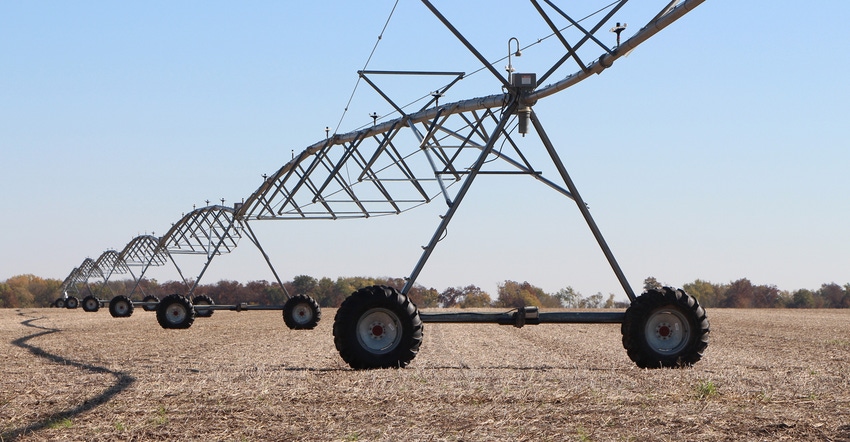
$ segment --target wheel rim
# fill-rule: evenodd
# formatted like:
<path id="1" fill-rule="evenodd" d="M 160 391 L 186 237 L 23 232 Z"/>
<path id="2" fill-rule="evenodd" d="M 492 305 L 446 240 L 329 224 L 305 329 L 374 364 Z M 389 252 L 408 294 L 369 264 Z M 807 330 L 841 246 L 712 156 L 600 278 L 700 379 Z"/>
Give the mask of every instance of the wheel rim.
<path id="1" fill-rule="evenodd" d="M 120 301 L 115 304 L 115 310 L 117 314 L 121 315 L 125 315 L 128 311 L 129 309 L 127 303 L 124 301 Z"/>
<path id="2" fill-rule="evenodd" d="M 358 321 L 357 326 L 357 337 L 360 344 L 369 351 L 375 354 L 383 354 L 388 353 L 397 347 L 402 337 L 402 332 L 399 318 L 396 314 L 389 310 L 381 308 L 369 309 Z"/>
<path id="3" fill-rule="evenodd" d="M 293 308 L 292 313 L 292 320 L 298 324 L 301 325 L 309 323 L 314 317 L 312 308 L 308 304 L 304 303 L 299 303 Z"/>
<path id="4" fill-rule="evenodd" d="M 650 315 L 645 326 L 645 335 L 648 343 L 654 351 L 663 354 L 674 354 L 684 349 L 690 340 L 691 332 L 687 319 L 682 313 L 676 310 L 666 308 L 657 310 Z"/>
<path id="5" fill-rule="evenodd" d="M 98 301 L 93 299 L 90 299 L 86 301 L 85 306 L 87 310 L 93 310 L 98 307 Z"/>
<path id="6" fill-rule="evenodd" d="M 183 322 L 188 316 L 186 308 L 178 303 L 173 303 L 167 307 L 166 312 L 166 317 L 169 322 L 173 324 L 179 324 Z"/>

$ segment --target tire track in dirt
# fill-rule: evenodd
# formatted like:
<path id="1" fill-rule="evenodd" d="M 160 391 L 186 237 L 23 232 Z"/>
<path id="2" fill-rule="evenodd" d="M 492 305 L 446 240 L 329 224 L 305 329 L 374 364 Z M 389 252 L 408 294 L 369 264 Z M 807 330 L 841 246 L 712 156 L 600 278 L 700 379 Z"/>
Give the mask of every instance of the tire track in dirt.
<path id="1" fill-rule="evenodd" d="M 96 374 L 109 374 L 115 378 L 114 384 L 100 394 L 85 401 L 80 405 L 54 413 L 41 420 L 20 428 L 4 431 L 0 436 L 0 440 L 7 441 L 13 441 L 21 436 L 36 432 L 49 427 L 53 423 L 65 419 L 70 419 L 83 413 L 94 409 L 108 402 L 132 385 L 136 379 L 127 373 L 110 370 L 107 368 L 75 361 L 49 352 L 28 342 L 34 339 L 61 332 L 61 329 L 48 328 L 33 324 L 34 322 L 46 318 L 40 317 L 23 320 L 20 324 L 26 327 L 43 330 L 14 340 L 11 344 L 28 351 L 33 355 L 64 367 L 73 367 Z M 25 313 L 19 312 L 19 316 L 25 317 Z"/>

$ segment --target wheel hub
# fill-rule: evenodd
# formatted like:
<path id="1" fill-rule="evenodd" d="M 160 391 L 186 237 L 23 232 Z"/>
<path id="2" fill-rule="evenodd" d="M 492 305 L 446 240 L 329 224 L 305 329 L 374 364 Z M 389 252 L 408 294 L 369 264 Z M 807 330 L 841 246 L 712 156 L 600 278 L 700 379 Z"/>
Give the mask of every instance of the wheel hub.
<path id="1" fill-rule="evenodd" d="M 173 305 L 168 308 L 168 313 L 171 318 L 172 322 L 175 324 L 182 322 L 186 315 L 186 311 L 182 306 L 178 305 Z"/>
<path id="2" fill-rule="evenodd" d="M 308 322 L 312 319 L 312 311 L 309 306 L 304 304 L 300 304 L 295 307 L 294 312 L 294 319 L 300 324 L 304 324 Z"/>
<path id="3" fill-rule="evenodd" d="M 402 337 L 402 332 L 399 318 L 393 311 L 382 308 L 376 308 L 366 311 L 358 322 L 357 329 L 357 338 L 362 345 L 371 352 L 377 354 L 384 354 L 389 352 L 396 348 L 401 341 Z"/>
<path id="4" fill-rule="evenodd" d="M 686 318 L 683 313 L 674 308 L 665 307 L 657 310 L 649 315 L 645 328 L 645 335 L 647 340 L 647 344 L 655 351 L 662 354 L 674 354 L 680 351 L 686 347 L 691 337 L 691 331 Z"/>
<path id="5" fill-rule="evenodd" d="M 377 339 L 381 338 L 384 333 L 384 326 L 381 324 L 377 323 L 372 325 L 371 330 L 372 338 Z"/>
<path id="6" fill-rule="evenodd" d="M 671 329 L 670 324 L 662 323 L 664 324 L 659 324 L 656 330 L 657 335 L 662 339 L 669 339 L 672 333 Z"/>

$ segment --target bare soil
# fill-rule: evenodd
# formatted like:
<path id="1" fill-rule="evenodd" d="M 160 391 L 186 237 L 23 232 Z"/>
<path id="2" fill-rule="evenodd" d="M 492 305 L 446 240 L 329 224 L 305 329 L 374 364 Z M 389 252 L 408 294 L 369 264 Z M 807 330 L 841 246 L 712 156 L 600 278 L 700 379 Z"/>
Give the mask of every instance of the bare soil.
<path id="1" fill-rule="evenodd" d="M 210 318 L 198 318 L 189 330 L 163 330 L 152 313 L 138 308 L 131 318 L 114 319 L 103 309 L 95 313 L 61 309 L 0 309 L 0 441 L 84 440 L 313 440 L 322 441 L 637 440 L 641 441 L 684 440 L 850 440 L 850 310 L 710 310 L 711 341 L 702 361 L 689 369 L 640 370 L 626 356 L 617 324 L 510 326 L 427 323 L 420 353 L 407 369 L 355 371 L 348 368 L 335 351 L 331 332 L 335 310 L 325 309 L 319 327 L 310 331 L 290 331 L 283 323 L 280 312 L 217 312 Z"/>

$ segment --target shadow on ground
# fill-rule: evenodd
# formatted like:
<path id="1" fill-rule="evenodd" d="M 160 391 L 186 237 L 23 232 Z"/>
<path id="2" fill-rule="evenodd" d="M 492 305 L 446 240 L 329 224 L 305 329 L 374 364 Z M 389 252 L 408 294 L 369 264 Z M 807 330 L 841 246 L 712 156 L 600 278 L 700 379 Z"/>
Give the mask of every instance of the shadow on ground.
<path id="1" fill-rule="evenodd" d="M 72 367 L 98 374 L 111 374 L 115 379 L 114 385 L 98 395 L 85 401 L 81 405 L 54 413 L 41 420 L 21 428 L 11 429 L 0 434 L 0 441 L 12 441 L 23 435 L 39 431 L 50 426 L 56 422 L 69 419 L 104 404 L 129 387 L 135 382 L 135 378 L 126 373 L 113 371 L 106 368 L 74 361 L 48 352 L 39 347 L 28 343 L 33 339 L 55 333 L 61 332 L 61 330 L 38 326 L 32 323 L 44 318 L 31 318 L 20 323 L 24 326 L 43 330 L 12 341 L 12 344 L 28 351 L 35 356 L 46 359 L 51 362 L 66 367 Z M 24 316 L 23 312 L 18 315 Z"/>

